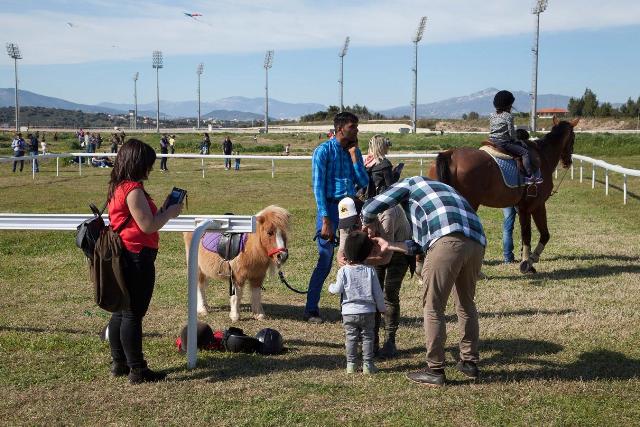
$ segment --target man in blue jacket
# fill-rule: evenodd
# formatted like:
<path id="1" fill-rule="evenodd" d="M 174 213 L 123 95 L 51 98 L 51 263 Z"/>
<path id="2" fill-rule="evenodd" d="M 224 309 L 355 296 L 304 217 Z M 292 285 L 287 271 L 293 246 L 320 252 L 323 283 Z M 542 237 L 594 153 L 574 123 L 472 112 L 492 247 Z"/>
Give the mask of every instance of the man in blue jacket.
<path id="1" fill-rule="evenodd" d="M 347 196 L 354 196 L 358 188 L 365 188 L 369 181 L 368 176 L 358 144 L 358 117 L 350 112 L 343 112 L 336 115 L 334 119 L 335 136 L 319 145 L 314 151 L 312 158 L 312 181 L 317 210 L 315 237 L 317 244 L 319 255 L 318 261 L 309 281 L 307 299 L 303 319 L 312 323 L 322 323 L 318 305 L 323 284 L 331 269 L 335 239 L 336 228 L 338 223 L 338 204 L 341 199 Z"/>

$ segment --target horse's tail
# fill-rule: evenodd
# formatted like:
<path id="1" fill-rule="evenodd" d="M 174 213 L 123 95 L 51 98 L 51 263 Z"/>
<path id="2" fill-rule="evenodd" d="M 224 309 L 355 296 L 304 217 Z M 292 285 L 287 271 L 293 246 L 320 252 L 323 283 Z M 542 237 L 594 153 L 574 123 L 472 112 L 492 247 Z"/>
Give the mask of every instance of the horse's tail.
<path id="1" fill-rule="evenodd" d="M 437 177 L 438 181 L 448 184 L 451 183 L 450 162 L 453 150 L 448 150 L 438 154 L 436 160 L 436 165 Z"/>

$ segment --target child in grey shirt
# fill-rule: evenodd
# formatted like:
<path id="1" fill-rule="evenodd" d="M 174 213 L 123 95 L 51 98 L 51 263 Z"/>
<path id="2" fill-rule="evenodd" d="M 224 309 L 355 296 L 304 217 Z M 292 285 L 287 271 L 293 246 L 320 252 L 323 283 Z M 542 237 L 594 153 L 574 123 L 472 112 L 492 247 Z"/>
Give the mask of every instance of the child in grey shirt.
<path id="1" fill-rule="evenodd" d="M 385 313 L 384 296 L 374 268 L 363 263 L 374 247 L 374 243 L 364 231 L 353 231 L 347 236 L 344 247 L 344 255 L 348 263 L 339 269 L 336 279 L 336 283 L 332 283 L 329 288 L 330 293 L 341 295 L 343 325 L 345 330 L 346 340 L 347 373 L 354 373 L 356 364 L 358 342 L 362 339 L 363 373 L 372 374 L 378 371 L 374 364 L 375 312 Z"/>
<path id="2" fill-rule="evenodd" d="M 489 139 L 494 145 L 517 157 L 521 157 L 527 176 L 525 180 L 525 184 L 538 184 L 543 182 L 542 178 L 535 176 L 535 172 L 532 167 L 528 149 L 516 139 L 516 133 L 514 125 L 514 117 L 511 111 L 515 99 L 512 93 L 505 90 L 496 93 L 493 103 L 497 111 L 489 116 L 489 128 L 490 132 Z"/>

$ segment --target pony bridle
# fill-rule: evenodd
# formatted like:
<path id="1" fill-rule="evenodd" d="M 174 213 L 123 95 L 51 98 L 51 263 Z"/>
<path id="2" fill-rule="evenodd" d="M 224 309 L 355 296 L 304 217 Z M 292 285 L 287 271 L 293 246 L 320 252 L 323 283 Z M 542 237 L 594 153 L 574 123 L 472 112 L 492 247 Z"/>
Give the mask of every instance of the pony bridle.
<path id="1" fill-rule="evenodd" d="M 288 257 L 288 250 L 285 245 L 285 242 L 283 238 L 280 229 L 276 233 L 276 243 L 278 246 L 274 248 L 267 251 L 268 258 L 276 257 L 276 263 L 280 264 L 284 263 Z M 279 254 L 283 254 L 282 256 Z"/>

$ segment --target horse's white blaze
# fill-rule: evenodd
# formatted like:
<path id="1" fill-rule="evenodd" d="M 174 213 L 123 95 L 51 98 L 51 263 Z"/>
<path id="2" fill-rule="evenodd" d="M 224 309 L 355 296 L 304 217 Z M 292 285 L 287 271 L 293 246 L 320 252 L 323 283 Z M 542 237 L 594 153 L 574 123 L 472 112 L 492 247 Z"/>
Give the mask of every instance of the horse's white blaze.
<path id="1" fill-rule="evenodd" d="M 280 248 L 286 248 L 283 237 L 282 238 L 282 233 L 280 229 L 277 229 L 276 235 L 276 239 L 277 247 Z"/>

